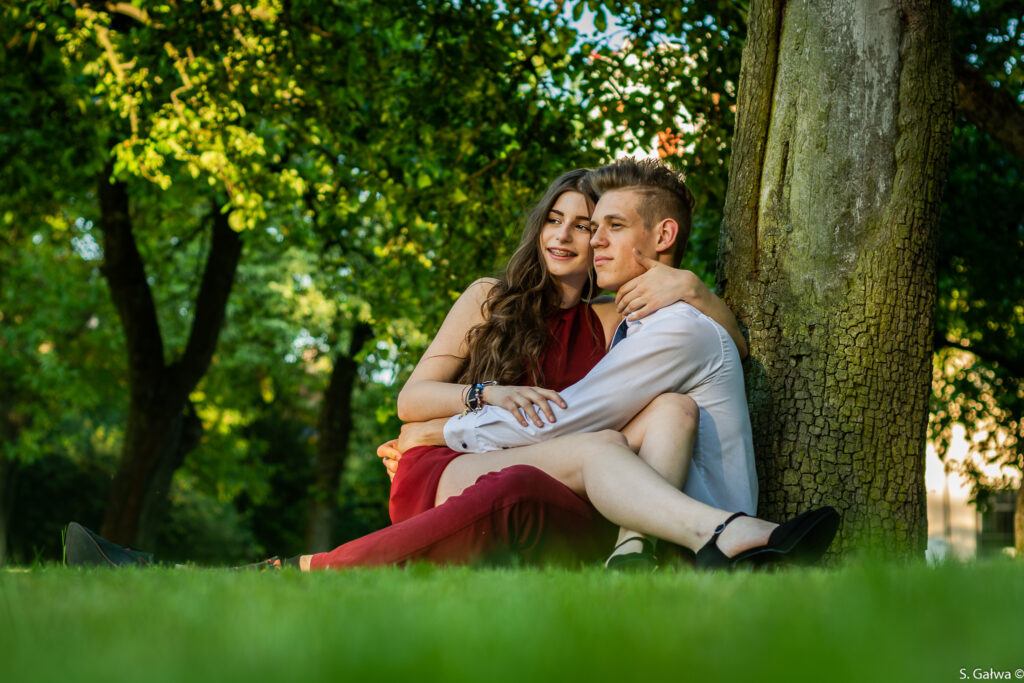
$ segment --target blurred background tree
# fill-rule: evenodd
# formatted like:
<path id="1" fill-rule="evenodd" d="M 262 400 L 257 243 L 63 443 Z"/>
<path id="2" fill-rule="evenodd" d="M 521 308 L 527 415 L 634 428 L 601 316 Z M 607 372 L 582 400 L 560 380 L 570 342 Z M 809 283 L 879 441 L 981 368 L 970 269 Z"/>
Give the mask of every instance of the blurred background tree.
<path id="1" fill-rule="evenodd" d="M 14 264 L 30 255 L 12 247 L 58 240 L 57 218 L 77 227 L 66 235 L 89 240 L 92 290 L 105 283 L 122 327 L 118 335 L 107 310 L 104 332 L 119 338 L 110 360 L 128 361 L 104 387 L 128 406 L 110 424 L 120 451 L 102 520 L 77 515 L 120 542 L 157 548 L 168 501 L 187 507 L 174 538 L 196 547 L 196 523 L 204 519 L 222 558 L 253 551 L 252 538 L 229 544 L 230 529 L 279 517 L 295 530 L 307 549 L 329 547 L 342 480 L 363 498 L 358 518 L 378 526 L 382 515 L 365 511 L 370 497 L 382 502 L 382 473 L 365 465 L 351 468 L 363 476 L 340 477 L 350 447 L 372 459 L 375 444 L 397 430 L 392 404 L 396 387 L 464 284 L 502 264 L 516 241 L 520 213 L 552 176 L 599 159 L 589 144 L 599 127 L 575 109 L 568 53 L 577 36 L 556 7 L 540 8 L 527 3 L 480 3 L 465 7 L 370 2 L 161 5 L 31 2 L 4 8 L 5 184 L 3 222 L 26 233 L 4 253 Z M 28 321 L 5 302 L 5 345 L 22 356 L 42 354 L 67 333 L 38 317 Z M 12 398 L 4 476 L 5 485 L 28 462 L 26 405 L 46 403 L 28 388 Z M 8 368 L 12 383 L 28 383 L 38 359 Z M 22 284 L 5 268 L 5 291 L 18 303 Z M 74 296 L 72 287 L 51 295 Z"/>
<path id="2" fill-rule="evenodd" d="M 385 524 L 387 480 L 372 451 L 397 431 L 393 396 L 456 296 L 474 278 L 495 272 L 514 247 L 524 210 L 557 173 L 633 151 L 657 151 L 686 172 L 700 202 L 687 265 L 713 281 L 748 4 L 720 0 L 436 3 L 378 2 L 99 3 L 37 0 L 5 4 L 0 25 L 0 368 L 3 450 L 0 460 L 0 558 L 6 546 L 17 561 L 60 556 L 58 530 L 71 517 L 171 558 L 226 561 L 327 547 Z M 1013 267 L 1022 251 L 1019 162 L 1005 141 L 965 118 L 954 135 L 939 262 L 936 343 L 957 346 L 937 353 L 932 432 L 940 440 L 954 421 L 971 428 L 986 416 L 1020 435 L 1019 274 Z M 954 54 L 1019 104 L 1021 39 L 1014 3 L 955 3 Z M 133 296 L 114 306 L 125 280 L 111 277 L 111 236 L 118 225 L 125 249 L 137 251 Z M 1020 463 L 1020 445 L 1000 437 L 1002 458 Z M 164 425 L 132 436 L 143 416 Z M 944 372 L 949 353 L 973 365 Z"/>
<path id="3" fill-rule="evenodd" d="M 1017 486 L 1015 542 L 1018 553 L 1024 553 L 1024 489 L 1006 474 L 1024 472 L 1024 274 L 1018 264 L 1024 261 L 1024 20 L 1019 4 L 1000 0 L 980 3 L 954 1 L 953 46 L 960 114 L 951 144 L 950 171 L 945 195 L 938 250 L 938 280 L 930 437 L 941 457 L 947 454 L 956 424 L 964 429 L 971 458 L 965 462 L 964 471 L 974 483 L 975 499 L 984 505 L 990 492 Z M 986 463 L 1001 469 L 1004 475 L 993 477 Z"/>

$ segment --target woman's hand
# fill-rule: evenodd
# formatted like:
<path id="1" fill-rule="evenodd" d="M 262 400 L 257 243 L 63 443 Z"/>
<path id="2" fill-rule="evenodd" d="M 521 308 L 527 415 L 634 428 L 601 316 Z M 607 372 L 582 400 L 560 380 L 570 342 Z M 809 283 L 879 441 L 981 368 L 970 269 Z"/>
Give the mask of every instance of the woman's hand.
<path id="1" fill-rule="evenodd" d="M 378 446 L 377 451 L 377 456 L 381 458 L 382 462 L 388 473 L 389 478 L 393 481 L 394 477 L 397 472 L 399 462 L 402 456 L 402 452 L 398 448 L 398 439 L 392 439 Z"/>
<path id="2" fill-rule="evenodd" d="M 396 446 L 398 451 L 403 454 L 411 448 L 418 446 L 445 446 L 443 427 L 449 418 L 437 418 L 422 422 L 414 422 L 403 424 Z"/>
<path id="3" fill-rule="evenodd" d="M 642 255 L 634 248 L 632 257 L 648 271 L 631 280 L 621 287 L 616 295 L 616 309 L 618 313 L 630 320 L 638 320 L 666 306 L 681 300 L 691 302 L 704 298 L 710 291 L 699 277 L 691 271 L 678 269 Z"/>
<path id="4" fill-rule="evenodd" d="M 556 419 L 550 404 L 552 402 L 564 409 L 568 406 L 557 392 L 540 387 L 532 386 L 519 386 L 489 385 L 484 388 L 481 397 L 487 404 L 501 407 L 511 412 L 522 426 L 527 426 L 527 417 L 539 428 L 544 424 L 537 411 L 537 407 L 547 418 L 549 423 L 555 423 Z"/>

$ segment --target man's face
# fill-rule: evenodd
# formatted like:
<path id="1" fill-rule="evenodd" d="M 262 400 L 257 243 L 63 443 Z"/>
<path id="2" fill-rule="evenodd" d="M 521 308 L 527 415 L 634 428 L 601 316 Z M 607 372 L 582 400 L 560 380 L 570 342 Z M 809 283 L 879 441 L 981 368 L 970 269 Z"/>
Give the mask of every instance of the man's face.
<path id="1" fill-rule="evenodd" d="M 642 255 L 657 259 L 657 230 L 646 230 L 638 209 L 642 196 L 634 191 L 626 189 L 607 192 L 601 196 L 593 212 L 592 224 L 593 232 L 590 243 L 594 251 L 594 262 L 598 284 L 602 289 L 616 290 L 631 279 L 645 273 L 645 268 L 637 262 L 632 253 L 635 247 Z"/>

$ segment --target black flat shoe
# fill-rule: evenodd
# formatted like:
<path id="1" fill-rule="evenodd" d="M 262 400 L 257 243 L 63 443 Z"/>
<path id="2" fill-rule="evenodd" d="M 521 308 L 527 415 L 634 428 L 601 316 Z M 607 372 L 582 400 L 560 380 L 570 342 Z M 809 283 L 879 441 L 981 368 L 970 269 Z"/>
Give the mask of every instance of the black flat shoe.
<path id="1" fill-rule="evenodd" d="M 658 562 L 654 553 L 655 543 L 649 539 L 641 536 L 633 536 L 625 540 L 613 549 L 613 553 L 627 543 L 634 541 L 640 541 L 642 548 L 640 552 L 612 555 L 606 562 L 606 568 L 610 570 L 629 572 L 651 572 L 658 568 Z"/>
<path id="2" fill-rule="evenodd" d="M 731 558 L 724 555 L 717 545 L 718 537 L 732 521 L 747 514 L 738 511 L 716 528 L 711 538 L 697 553 L 696 566 L 703 569 L 732 568 L 743 565 L 756 567 L 778 562 L 786 562 L 799 565 L 815 564 L 825 553 L 835 537 L 840 521 L 839 514 L 834 508 L 827 506 L 806 512 L 781 524 L 771 533 L 767 544 L 742 552 Z"/>
<path id="3" fill-rule="evenodd" d="M 155 566 L 153 554 L 138 551 L 112 543 L 78 523 L 70 522 L 65 533 L 65 554 L 67 566 L 90 566 L 123 567 L 127 566 L 146 567 Z"/>

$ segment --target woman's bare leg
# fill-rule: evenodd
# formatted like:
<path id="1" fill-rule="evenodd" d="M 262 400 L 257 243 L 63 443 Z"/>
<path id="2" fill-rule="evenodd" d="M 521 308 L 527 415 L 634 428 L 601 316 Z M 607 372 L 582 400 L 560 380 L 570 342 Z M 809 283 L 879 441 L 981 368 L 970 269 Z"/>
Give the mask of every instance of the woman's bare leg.
<path id="1" fill-rule="evenodd" d="M 613 523 L 682 545 L 696 551 L 710 539 L 716 526 L 725 521 L 730 513 L 711 507 L 684 494 L 636 456 L 622 435 L 611 430 L 597 433 L 562 436 L 539 444 L 478 454 L 465 454 L 452 460 L 443 473 L 439 483 L 436 504 L 458 494 L 484 474 L 517 464 L 531 465 L 545 472 L 590 501 L 603 516 Z M 718 548 L 728 556 L 765 544 L 775 524 L 752 517 L 741 517 L 730 524 L 718 538 Z"/>
<path id="2" fill-rule="evenodd" d="M 678 489 L 682 489 L 692 456 L 699 423 L 699 408 L 690 396 L 672 393 L 658 396 L 621 431 L 632 450 L 664 479 Z M 609 558 L 619 554 L 639 552 L 642 548 L 640 541 L 625 543 L 627 539 L 645 535 L 635 530 L 621 527 L 616 542 L 616 549 Z"/>

